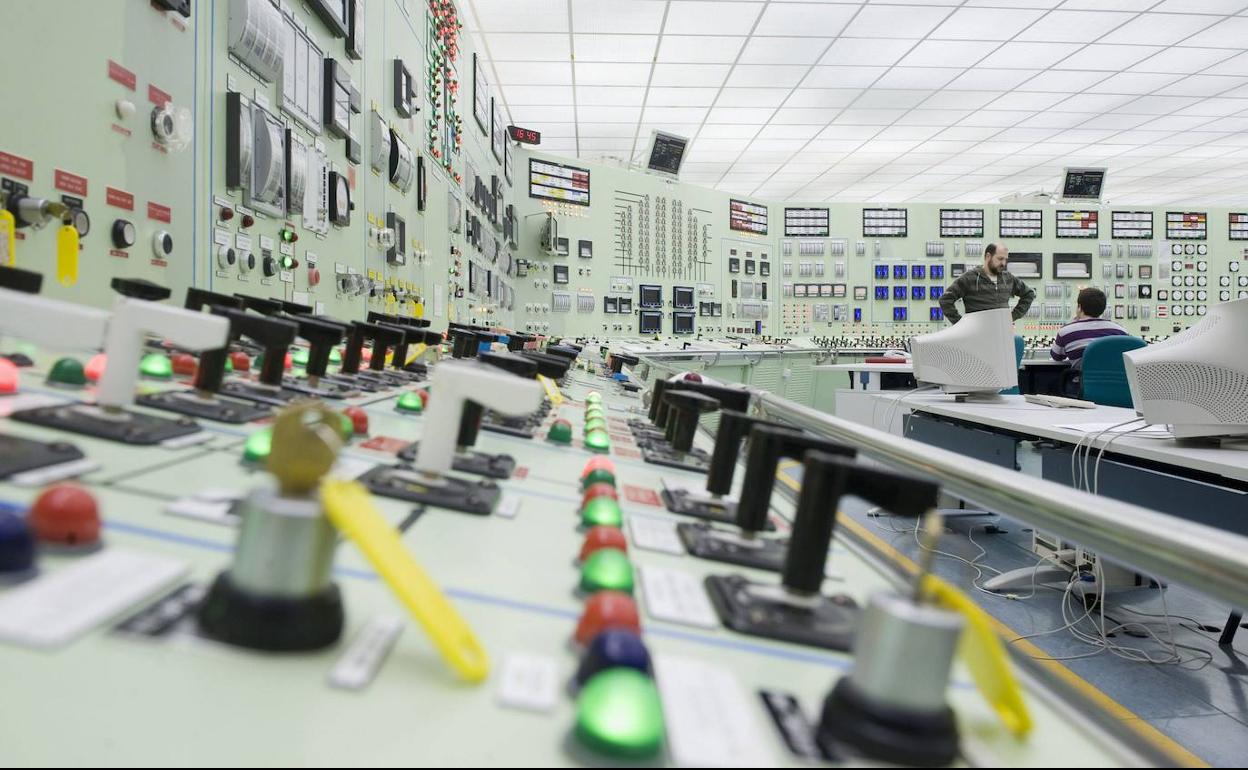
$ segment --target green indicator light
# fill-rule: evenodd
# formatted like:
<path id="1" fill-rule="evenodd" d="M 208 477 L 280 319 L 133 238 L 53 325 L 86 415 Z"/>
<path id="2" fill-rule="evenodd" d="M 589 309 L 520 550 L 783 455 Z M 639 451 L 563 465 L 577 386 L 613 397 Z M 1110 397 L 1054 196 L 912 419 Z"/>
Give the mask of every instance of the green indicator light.
<path id="1" fill-rule="evenodd" d="M 591 392 L 586 395 L 585 400 L 586 403 L 600 403 L 602 400 L 602 395 L 596 392 Z"/>
<path id="2" fill-rule="evenodd" d="M 577 699 L 575 735 L 588 749 L 621 758 L 640 759 L 653 756 L 661 749 L 664 739 L 664 723 L 659 695 L 652 679 L 634 669 L 617 667 L 600 672 L 587 682 Z"/>
<path id="3" fill-rule="evenodd" d="M 616 499 L 604 496 L 593 498 L 581 508 L 581 519 L 583 524 L 588 527 L 599 526 L 609 526 L 618 528 L 622 527 L 623 517 L 622 511 Z M 630 568 L 629 589 L 631 592 L 631 566 Z M 588 560 L 585 567 L 588 568 Z M 584 587 L 584 575 L 582 581 Z"/>
<path id="4" fill-rule="evenodd" d="M 52 366 L 47 377 L 47 383 L 70 386 L 79 386 L 87 384 L 87 380 L 83 366 L 80 362 L 73 358 L 65 357 L 57 360 Z"/>
<path id="5" fill-rule="evenodd" d="M 335 364 L 340 364 L 342 360 L 342 356 L 340 352 L 337 348 L 333 348 L 330 352 L 329 358 L 329 362 Z"/>
<path id="6" fill-rule="evenodd" d="M 339 413 L 341 421 L 341 430 L 344 441 L 348 441 L 354 436 L 354 425 L 352 419 L 344 413 Z"/>
<path id="7" fill-rule="evenodd" d="M 584 442 L 584 446 L 591 451 L 602 453 L 608 452 L 610 448 L 610 440 L 608 434 L 602 430 L 598 430 L 588 433 L 585 437 Z"/>
<path id="8" fill-rule="evenodd" d="M 289 256 L 284 256 L 281 260 L 281 264 L 284 269 L 288 270 L 293 268 L 294 264 L 294 258 Z"/>
<path id="9" fill-rule="evenodd" d="M 292 353 L 292 364 L 301 367 L 306 367 L 309 359 L 309 351 L 305 348 L 296 348 Z"/>
<path id="10" fill-rule="evenodd" d="M 258 431 L 249 436 L 245 443 L 243 457 L 244 461 L 252 463 L 263 463 L 270 454 L 272 437 L 271 430 L 266 428 Z"/>
<path id="11" fill-rule="evenodd" d="M 634 586 L 634 569 L 626 554 L 622 551 L 614 548 L 605 548 L 593 553 L 583 564 L 580 586 L 581 590 L 587 593 L 591 593 L 602 590 L 613 590 L 632 594 Z"/>
<path id="12" fill-rule="evenodd" d="M 564 444 L 571 444 L 573 433 L 570 423 L 561 421 L 552 424 L 547 436 L 547 440 L 555 443 Z"/>
<path id="13" fill-rule="evenodd" d="M 140 367 L 141 375 L 151 378 L 168 379 L 172 377 L 172 364 L 169 358 L 162 354 L 153 353 L 146 356 L 141 360 Z"/>
<path id="14" fill-rule="evenodd" d="M 234 371 L 234 366 L 231 358 L 227 356 L 225 364 L 225 371 L 230 372 Z"/>
<path id="15" fill-rule="evenodd" d="M 593 418 L 605 418 L 605 410 L 592 407 L 586 410 L 585 415 L 586 419 Z"/>
<path id="16" fill-rule="evenodd" d="M 396 409 L 414 413 L 419 413 L 423 411 L 423 404 L 418 394 L 414 392 L 408 392 L 401 395 L 396 404 Z"/>
<path id="17" fill-rule="evenodd" d="M 607 428 L 607 423 L 605 419 L 599 418 L 594 418 L 586 421 L 584 425 L 584 433 L 599 432 L 606 432 Z"/>
<path id="18" fill-rule="evenodd" d="M 600 468 L 591 471 L 582 479 L 581 484 L 582 490 L 587 489 L 594 484 L 599 483 L 606 483 L 616 486 L 616 479 L 612 472 L 605 469 Z"/>

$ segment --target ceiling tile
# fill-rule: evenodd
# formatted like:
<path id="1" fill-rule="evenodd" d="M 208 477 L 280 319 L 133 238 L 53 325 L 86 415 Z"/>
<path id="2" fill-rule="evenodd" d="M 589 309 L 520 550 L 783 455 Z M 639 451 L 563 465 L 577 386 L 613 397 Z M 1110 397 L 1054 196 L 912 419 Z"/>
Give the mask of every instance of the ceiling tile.
<path id="1" fill-rule="evenodd" d="M 1006 68 L 1047 68 L 1061 61 L 1077 51 L 1082 46 L 1077 43 L 1027 42 L 1010 42 L 1003 45 L 991 54 L 986 63 L 992 66 Z"/>
<path id="2" fill-rule="evenodd" d="M 835 124 L 827 127 L 817 136 L 821 139 L 854 140 L 863 141 L 876 135 L 881 128 L 862 125 L 845 125 Z"/>
<path id="3" fill-rule="evenodd" d="M 791 88 L 797 85 L 806 74 L 809 68 L 803 65 L 753 65 L 739 64 L 733 68 L 726 82 L 727 86 L 749 87 L 753 86 L 762 87 Z"/>
<path id="4" fill-rule="evenodd" d="M 646 106 L 708 106 L 713 103 L 719 92 L 719 88 L 699 87 L 682 87 L 652 86 L 648 91 L 646 98 Z"/>
<path id="5" fill-rule="evenodd" d="M 654 58 L 655 50 L 658 40 L 658 36 L 638 35 L 579 34 L 573 37 L 573 49 L 576 62 L 649 62 Z"/>
<path id="6" fill-rule="evenodd" d="M 970 126 L 1005 127 L 1016 125 L 1035 114 L 1029 111 L 1002 111 L 982 110 L 976 112 L 960 121 L 959 125 Z"/>
<path id="7" fill-rule="evenodd" d="M 510 105 L 533 105 L 537 104 L 558 105 L 570 105 L 574 103 L 572 86 L 566 86 L 508 85 L 505 90 L 506 101 Z"/>
<path id="8" fill-rule="evenodd" d="M 935 39 L 984 40 L 1009 40 L 1040 17 L 1043 12 L 1036 10 L 1023 10 L 1000 8 L 960 8 L 928 36 Z"/>
<path id="9" fill-rule="evenodd" d="M 513 120 L 526 125 L 541 122 L 573 122 L 577 119 L 573 106 L 533 106 L 513 105 L 510 109 Z"/>
<path id="10" fill-rule="evenodd" d="M 523 62 L 501 61 L 496 58 L 495 63 L 500 85 L 540 86 L 547 85 L 570 85 L 572 81 L 572 65 L 567 62 Z"/>
<path id="11" fill-rule="evenodd" d="M 1068 113 L 1049 111 L 1037 114 L 1026 122 L 1027 127 L 1040 128 L 1054 128 L 1058 129 L 1074 127 L 1100 114 L 1099 112 L 1068 112 Z"/>
<path id="12" fill-rule="evenodd" d="M 969 67 L 982 59 L 990 53 L 992 47 L 975 41 L 931 40 L 925 40 L 916 45 L 899 63 L 902 66 L 929 67 Z"/>
<path id="13" fill-rule="evenodd" d="M 600 138 L 626 138 L 631 141 L 636 134 L 636 123 L 603 123 L 589 122 L 582 120 L 578 126 L 578 135 L 583 138 L 591 137 Z"/>
<path id="14" fill-rule="evenodd" d="M 715 104 L 717 106 L 768 107 L 779 107 L 791 93 L 790 89 L 780 88 L 723 88 Z"/>
<path id="15" fill-rule="evenodd" d="M 1179 79 L 1178 75 L 1127 72 L 1114 75 L 1088 88 L 1090 93 L 1143 94 L 1150 93 Z"/>
<path id="16" fill-rule="evenodd" d="M 895 125 L 907 125 L 943 128 L 956 123 L 971 113 L 971 109 L 930 109 L 926 108 L 912 110 L 898 120 Z"/>
<path id="17" fill-rule="evenodd" d="M 1201 101 L 1200 97 L 1191 97 L 1150 95 L 1141 97 L 1115 109 L 1117 113 L 1144 115 L 1165 115 L 1192 106 Z"/>
<path id="18" fill-rule="evenodd" d="M 884 126 L 890 124 L 907 111 L 903 109 L 869 109 L 847 108 L 833 122 L 837 124 L 852 125 Z"/>
<path id="19" fill-rule="evenodd" d="M 1066 95 L 1080 91 L 1097 83 L 1109 77 L 1109 73 L 1083 70 L 1073 71 L 1060 71 L 1050 70 L 1030 79 L 1020 86 L 1019 90 L 1060 93 Z"/>
<path id="20" fill-rule="evenodd" d="M 568 32 L 567 6 L 565 0 L 534 0 L 524 3 L 505 2 L 507 0 L 475 0 L 476 11 L 475 24 L 471 29 L 489 32 L 528 32 L 547 33 Z"/>
<path id="21" fill-rule="evenodd" d="M 924 109 L 942 109 L 946 108 L 959 109 L 979 109 L 1005 94 L 1003 91 L 942 91 L 936 93 L 920 106 Z"/>
<path id="22" fill-rule="evenodd" d="M 912 108 L 917 106 L 934 93 L 930 90 L 877 90 L 873 89 L 866 92 L 853 104 L 853 108 Z"/>
<path id="23" fill-rule="evenodd" d="M 704 139 L 746 139 L 753 138 L 760 129 L 760 125 L 740 124 L 708 124 L 703 125 L 698 135 L 700 141 Z"/>
<path id="24" fill-rule="evenodd" d="M 858 6 L 847 4 L 770 2 L 765 9 L 754 33 L 758 35 L 810 35 L 826 37 L 834 37 L 841 33 L 845 25 L 854 15 Z"/>
<path id="25" fill-rule="evenodd" d="M 1219 49 L 1184 47 L 1169 47 L 1131 67 L 1131 71 L 1142 72 L 1188 74 L 1199 72 L 1231 58 L 1236 52 L 1226 49 Z M 1212 74 L 1236 74 L 1215 72 Z"/>
<path id="26" fill-rule="evenodd" d="M 1135 97 L 1128 95 L 1086 93 L 1084 94 L 1077 94 L 1063 101 L 1050 110 L 1054 112 L 1065 113 L 1101 112 L 1115 109 L 1134 101 Z"/>
<path id="27" fill-rule="evenodd" d="M 577 105 L 577 115 L 579 121 L 629 123 L 635 124 L 640 120 L 642 109 L 640 105 L 634 106 L 625 106 L 621 105 L 605 106 Z"/>
<path id="28" fill-rule="evenodd" d="M 579 33 L 622 33 L 656 34 L 661 31 L 662 19 L 666 4 L 666 0 L 631 0 L 627 3 L 622 3 L 617 0 L 571 0 L 572 31 Z M 559 4 L 566 6 L 565 0 L 559 0 Z"/>
<path id="29" fill-rule="evenodd" d="M 950 83 L 947 88 L 953 90 L 1007 90 L 1014 89 L 1034 76 L 1039 74 L 1039 70 L 1027 70 L 976 68 L 965 73 Z"/>
<path id="30" fill-rule="evenodd" d="M 1118 26 L 1131 20 L 1134 14 L 1123 12 L 1089 11 L 1075 10 L 1055 10 L 1040 19 L 1018 35 L 1016 39 L 1029 41 L 1070 42 L 1091 42 L 1099 38 Z"/>
<path id="31" fill-rule="evenodd" d="M 1193 75 L 1172 83 L 1165 87 L 1158 90 L 1158 94 L 1189 96 L 1211 96 L 1220 95 L 1248 83 L 1248 77 L 1244 77 L 1209 75 Z"/>
<path id="32" fill-rule="evenodd" d="M 1145 115 L 1118 113 L 1099 115 L 1082 124 L 1079 129 L 1103 129 L 1126 130 L 1135 128 L 1148 122 L 1151 118 Z"/>
<path id="33" fill-rule="evenodd" d="M 756 138 L 750 146 L 750 152 L 769 151 L 780 151 L 795 152 L 800 149 L 806 144 L 806 140 L 802 139 L 764 139 Z"/>
<path id="34" fill-rule="evenodd" d="M 767 108 L 739 107 L 713 107 L 710 112 L 705 122 L 712 123 L 736 123 L 761 125 L 767 122 L 774 110 Z"/>
<path id="35" fill-rule="evenodd" d="M 738 61 L 743 64 L 797 64 L 810 65 L 819 60 L 832 42 L 831 38 L 805 37 L 760 37 L 756 35 L 749 38 Z"/>
<path id="36" fill-rule="evenodd" d="M 1248 39 L 1248 18 L 1242 17 L 1236 17 L 1219 21 L 1200 32 L 1199 36 L 1187 42 L 1192 45 L 1243 50 L 1245 39 Z M 1171 19 L 1194 18 L 1205 22 L 1214 21 L 1209 17 L 1196 17 L 1170 16 Z"/>
<path id="37" fill-rule="evenodd" d="M 687 107 L 651 106 L 647 104 L 642 119 L 647 122 L 699 123 L 705 119 L 709 111 L 707 107 Z"/>
<path id="38" fill-rule="evenodd" d="M 776 112 L 771 121 L 772 125 L 800 125 L 811 124 L 821 126 L 826 125 L 840 112 L 840 108 L 812 108 L 782 107 Z"/>
<path id="39" fill-rule="evenodd" d="M 1217 21 L 1214 17 L 1194 15 L 1157 14 L 1145 13 L 1102 38 L 1102 42 L 1113 43 L 1164 45 L 1172 45 L 1199 32 Z M 1201 34 L 1199 44 L 1204 45 L 1205 34 Z"/>
<path id="40" fill-rule="evenodd" d="M 700 36 L 664 35 L 661 39 L 656 60 L 660 62 L 695 63 L 723 63 L 730 64 L 735 62 L 747 38 L 743 36 Z"/>
<path id="41" fill-rule="evenodd" d="M 722 85 L 731 67 L 723 64 L 675 64 L 662 63 L 655 64 L 651 86 L 691 86 L 718 87 Z"/>
<path id="42" fill-rule="evenodd" d="M 840 38 L 835 41 L 819 63 L 824 65 L 887 66 L 894 64 L 920 41 L 900 39 L 896 40 L 856 38 Z"/>
<path id="43" fill-rule="evenodd" d="M 637 86 L 577 86 L 576 91 L 577 105 L 618 105 L 638 106 L 642 104 L 646 94 L 646 88 Z"/>
<path id="44" fill-rule="evenodd" d="M 607 85 L 634 86 L 645 82 L 650 73 L 651 65 L 636 63 L 589 63 L 577 62 L 575 66 L 576 85 Z"/>
<path id="45" fill-rule="evenodd" d="M 524 33 L 487 33 L 485 37 L 491 59 L 503 61 L 532 61 L 565 62 L 570 60 L 571 54 L 568 34 Z"/>
<path id="46" fill-rule="evenodd" d="M 670 3 L 664 34 L 749 34 L 765 4 L 761 2 L 734 2 L 674 0 Z"/>
<path id="47" fill-rule="evenodd" d="M 948 7 L 900 6 L 887 6 L 869 5 L 862 8 L 841 34 L 846 37 L 885 38 L 923 38 L 944 21 L 951 13 L 953 9 Z"/>
<path id="48" fill-rule="evenodd" d="M 764 127 L 756 136 L 760 139 L 795 139 L 808 140 L 812 138 L 822 130 L 822 126 L 806 125 L 782 125 L 772 124 Z"/>
<path id="49" fill-rule="evenodd" d="M 986 109 L 1011 109 L 1042 110 L 1051 107 L 1066 98 L 1063 94 L 1019 91 L 1015 91 L 1004 95 L 987 105 Z"/>
<path id="50" fill-rule="evenodd" d="M 938 135 L 939 138 L 947 140 L 983 140 L 997 133 L 1001 129 L 997 127 L 967 126 L 955 126 L 946 129 Z"/>
<path id="51" fill-rule="evenodd" d="M 1178 111 L 1180 115 L 1220 117 L 1232 115 L 1248 109 L 1248 99 L 1220 97 L 1205 99 L 1191 106 Z"/>
<path id="52" fill-rule="evenodd" d="M 809 88 L 803 87 L 794 90 L 785 103 L 785 107 L 816 108 L 838 108 L 847 106 L 855 100 L 863 91 L 859 89 L 844 88 L 840 89 L 832 88 Z"/>
<path id="53" fill-rule="evenodd" d="M 895 67 L 890 69 L 877 80 L 872 87 L 883 89 L 934 89 L 943 87 L 964 71 L 962 68 L 944 67 Z"/>

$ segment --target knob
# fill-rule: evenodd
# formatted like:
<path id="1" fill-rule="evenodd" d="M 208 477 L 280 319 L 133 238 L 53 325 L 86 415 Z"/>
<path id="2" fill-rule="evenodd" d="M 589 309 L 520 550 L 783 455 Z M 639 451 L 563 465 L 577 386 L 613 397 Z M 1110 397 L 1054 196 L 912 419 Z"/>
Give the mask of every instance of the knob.
<path id="1" fill-rule="evenodd" d="M 229 295 L 218 293 L 195 287 L 190 287 L 187 291 L 184 307 L 189 310 L 202 310 L 213 306 L 217 306 L 241 310 L 245 308 L 242 299 L 235 295 Z"/>
<path id="2" fill-rule="evenodd" d="M 536 380 L 519 378 L 496 368 L 476 362 L 444 361 L 435 368 L 431 386 L 432 393 L 427 411 L 426 424 L 415 463 L 416 468 L 426 473 L 442 475 L 450 470 L 460 423 L 466 404 L 474 403 L 504 415 L 518 416 L 530 413 L 540 406 L 544 391 Z"/>
<path id="3" fill-rule="evenodd" d="M 816 450 L 847 457 L 855 457 L 855 449 L 822 438 L 785 428 L 772 427 L 767 425 L 757 425 L 752 428 L 741 495 L 737 510 L 736 523 L 742 530 L 755 533 L 762 532 L 766 525 L 773 485 L 780 458 L 800 459 L 807 451 Z"/>
<path id="4" fill-rule="evenodd" d="M 219 219 L 223 222 L 229 222 L 234 218 L 235 212 L 233 208 L 227 207 L 221 207 L 219 211 Z"/>
<path id="5" fill-rule="evenodd" d="M 219 266 L 223 269 L 233 266 L 237 260 L 237 255 L 233 247 L 225 246 L 220 246 L 217 251 L 217 261 Z"/>
<path id="6" fill-rule="evenodd" d="M 711 457 L 707 476 L 706 491 L 716 495 L 726 495 L 730 493 L 743 441 L 755 425 L 765 425 L 775 427 L 782 427 L 777 424 L 739 412 L 725 409 L 721 413 L 714 447 Z"/>
<path id="7" fill-rule="evenodd" d="M 690 391 L 669 391 L 664 395 L 675 415 L 668 422 L 666 437 L 673 449 L 680 452 L 687 452 L 691 449 L 701 415 L 719 409 L 719 404 L 714 398 Z"/>
<path id="8" fill-rule="evenodd" d="M 255 268 L 256 260 L 255 256 L 251 251 L 244 250 L 239 252 L 238 259 L 239 269 L 242 274 L 246 274 L 250 272 Z"/>
<path id="9" fill-rule="evenodd" d="M 157 142 L 162 145 L 167 145 L 173 142 L 177 134 L 177 124 L 174 116 L 167 104 L 155 108 L 151 115 L 151 127 L 153 135 Z"/>
<path id="10" fill-rule="evenodd" d="M 263 274 L 267 277 L 273 277 L 277 272 L 277 263 L 274 257 L 270 256 L 264 256 L 262 266 Z"/>
<path id="11" fill-rule="evenodd" d="M 167 231 L 161 230 L 155 233 L 153 237 L 152 243 L 154 255 L 159 259 L 164 259 L 169 257 L 173 251 L 173 238 Z"/>
<path id="12" fill-rule="evenodd" d="M 111 239 L 115 248 L 120 249 L 127 249 L 135 244 L 137 237 L 135 226 L 131 222 L 122 219 L 118 219 L 113 222 L 111 229 Z"/>
<path id="13" fill-rule="evenodd" d="M 71 207 L 63 218 L 66 223 L 72 225 L 77 231 L 80 238 L 89 234 L 91 225 L 90 218 L 86 211 L 80 208 Z"/>

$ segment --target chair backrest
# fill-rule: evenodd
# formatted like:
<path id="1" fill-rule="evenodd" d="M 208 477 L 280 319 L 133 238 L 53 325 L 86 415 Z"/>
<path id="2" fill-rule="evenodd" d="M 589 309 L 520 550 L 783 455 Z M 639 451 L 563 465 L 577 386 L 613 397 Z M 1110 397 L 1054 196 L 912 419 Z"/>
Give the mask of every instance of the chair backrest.
<path id="1" fill-rule="evenodd" d="M 1123 335 L 1095 339 L 1085 348 L 1082 360 L 1082 397 L 1098 404 L 1130 408 L 1133 404 L 1126 375 L 1123 353 L 1143 347 L 1147 344 L 1141 338 Z"/>
<path id="2" fill-rule="evenodd" d="M 1021 369 L 1022 361 L 1025 351 L 1025 339 L 1020 335 L 1015 335 L 1014 340 L 1016 367 Z M 1018 385 L 1010 388 L 1000 391 L 1001 394 L 1008 395 L 1017 395 L 1021 393 Z"/>

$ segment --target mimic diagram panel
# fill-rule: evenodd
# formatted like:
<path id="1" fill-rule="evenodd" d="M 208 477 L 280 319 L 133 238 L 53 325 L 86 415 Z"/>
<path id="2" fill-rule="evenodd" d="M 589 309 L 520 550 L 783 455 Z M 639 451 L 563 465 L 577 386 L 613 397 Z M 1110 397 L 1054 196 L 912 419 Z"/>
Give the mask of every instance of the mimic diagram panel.
<path id="1" fill-rule="evenodd" d="M 111 278 L 142 278 L 170 287 L 178 297 L 188 286 L 294 301 L 343 319 L 362 318 L 368 310 L 421 314 L 433 319 L 511 323 L 515 289 L 501 263 L 515 260 L 515 250 L 490 247 L 515 241 L 512 146 L 501 139 L 507 119 L 497 110 L 482 130 L 459 116 L 472 96 L 472 43 L 460 38 L 458 11 L 451 0 L 366 3 L 362 0 L 306 3 L 264 0 L 171 3 L 101 0 L 92 14 L 66 14 L 52 4 L 32 3 L 6 10 L 0 46 L 23 65 L 0 72 L 0 90 L 22 98 L 21 118 L 0 139 L 0 192 L 15 215 L 13 232 L 0 228 L 6 261 L 47 274 L 44 293 L 106 307 L 112 304 Z M 477 297 L 468 292 L 469 261 L 498 274 Z M 74 83 L 73 96 L 31 83 L 31 71 L 44 83 Z M 473 188 L 483 180 L 488 188 L 491 215 Z M 494 106 L 497 93 L 485 82 L 484 104 Z"/>

